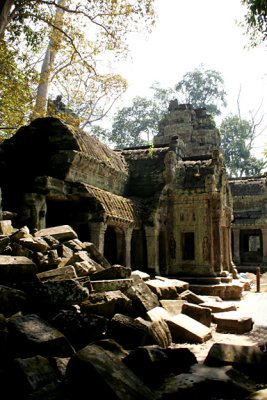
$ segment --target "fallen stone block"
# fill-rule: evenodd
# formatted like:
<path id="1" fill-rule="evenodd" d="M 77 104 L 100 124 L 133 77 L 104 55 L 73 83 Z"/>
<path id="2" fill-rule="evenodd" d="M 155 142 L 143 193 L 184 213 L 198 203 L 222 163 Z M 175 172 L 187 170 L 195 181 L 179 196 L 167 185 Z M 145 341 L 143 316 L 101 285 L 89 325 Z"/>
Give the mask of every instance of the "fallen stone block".
<path id="1" fill-rule="evenodd" d="M 164 282 L 168 283 L 176 288 L 177 293 L 181 293 L 189 289 L 189 283 L 181 280 L 170 278 L 165 277 L 161 276 L 155 276 L 155 279 L 158 279 Z"/>
<path id="2" fill-rule="evenodd" d="M 52 320 L 53 325 L 61 332 L 62 332 L 71 344 L 77 351 L 94 341 L 100 340 L 104 339 L 108 324 L 109 320 L 102 316 L 91 314 L 84 312 L 79 312 L 76 310 L 60 310 L 59 312 Z"/>
<path id="3" fill-rule="evenodd" d="M 109 262 L 97 248 L 94 243 L 88 242 L 83 242 L 83 248 L 90 254 L 91 258 L 103 267 L 105 268 L 109 268 L 111 266 Z"/>
<path id="4" fill-rule="evenodd" d="M 201 343 L 205 342 L 211 338 L 212 334 L 211 329 L 190 317 L 184 314 L 177 314 L 179 315 L 169 317 L 166 321 L 168 325 L 174 342 L 177 340 L 181 341 L 197 343 Z"/>
<path id="5" fill-rule="evenodd" d="M 251 317 L 246 316 L 242 315 L 237 311 L 228 311 L 230 312 L 225 312 L 213 314 L 212 317 L 213 322 L 217 325 L 216 330 L 218 332 L 227 333 L 242 334 L 251 331 L 254 323 Z"/>
<path id="6" fill-rule="evenodd" d="M 172 345 L 172 339 L 171 334 L 169 328 L 167 324 L 164 320 L 152 321 L 152 322 L 144 319 L 141 317 L 139 317 L 135 319 L 137 320 L 143 324 L 147 329 L 148 327 L 148 335 L 146 339 L 145 345 L 155 345 L 155 344 L 162 348 L 166 348 Z"/>
<path id="7" fill-rule="evenodd" d="M 127 291 L 132 285 L 132 279 L 114 279 L 112 280 L 102 280 L 90 281 L 93 291 L 98 292 L 115 291 L 119 290 L 123 292 Z"/>
<path id="8" fill-rule="evenodd" d="M 0 220 L 0 235 L 12 235 L 14 233 L 14 229 L 12 225 L 12 221 L 10 220 Z"/>
<path id="9" fill-rule="evenodd" d="M 7 286 L 0 285 L 0 313 L 4 315 L 6 317 L 8 317 L 20 311 L 24 311 L 26 310 L 27 302 L 27 296 L 25 292 L 24 291 L 13 288 L 11 288 Z"/>
<path id="10" fill-rule="evenodd" d="M 22 316 L 15 316 L 10 318 L 8 323 L 9 337 L 9 348 L 14 357 L 21 357 L 23 358 L 37 355 L 41 355 L 45 357 L 57 356 L 58 357 L 67 357 L 73 354 L 74 350 L 64 335 L 53 326 L 42 318 L 35 314 L 27 314 Z"/>
<path id="11" fill-rule="evenodd" d="M 40 355 L 35 356 L 26 358 L 16 358 L 10 362 L 8 370 L 9 390 L 10 395 L 16 395 L 23 399 L 25 395 L 29 395 L 39 390 L 50 383 L 58 383 L 58 377 L 55 370 L 51 365 L 47 358 Z"/>
<path id="12" fill-rule="evenodd" d="M 137 278 L 137 280 L 133 279 L 131 287 L 124 293 L 132 300 L 133 307 L 136 317 L 141 316 L 146 316 L 146 312 L 151 309 L 155 307 L 159 306 L 158 298 L 146 284 L 141 278 Z"/>
<path id="13" fill-rule="evenodd" d="M 82 312 L 85 312 L 104 316 L 107 318 L 111 318 L 117 313 L 126 314 L 130 314 L 132 309 L 132 301 L 119 290 L 115 291 L 112 291 L 95 293 L 91 293 L 88 299 L 80 304 L 80 308 Z"/>
<path id="14" fill-rule="evenodd" d="M 30 236 L 28 237 L 19 239 L 18 245 L 19 244 L 33 251 L 38 252 L 44 252 L 49 250 L 49 246 L 45 240 L 44 240 L 40 237 L 34 237 Z"/>
<path id="15" fill-rule="evenodd" d="M 159 300 L 162 299 L 177 299 L 178 295 L 175 284 L 171 282 L 171 280 L 166 281 L 158 279 L 150 279 L 146 281 L 147 286 L 156 294 Z"/>
<path id="16" fill-rule="evenodd" d="M 37 237 L 47 236 L 51 236 L 58 240 L 62 242 L 77 238 L 77 233 L 68 225 L 61 225 L 59 226 L 58 226 L 47 228 L 42 229 L 36 232 L 35 232 L 34 236 Z"/>
<path id="17" fill-rule="evenodd" d="M 152 309 L 147 311 L 147 316 L 149 320 L 153 321 L 166 320 L 172 316 L 167 310 L 162 307 L 158 306 Z M 177 315 L 176 313 L 175 315 Z"/>
<path id="18" fill-rule="evenodd" d="M 203 299 L 199 296 L 190 290 L 186 290 L 179 294 L 179 299 L 188 301 L 189 302 L 194 304 L 198 304 L 203 303 Z"/>
<path id="19" fill-rule="evenodd" d="M 137 270 L 133 270 L 135 271 L 132 271 L 132 276 L 134 280 L 134 277 L 140 278 L 144 281 L 146 281 L 150 279 L 151 278 L 149 274 L 145 272 Z"/>
<path id="20" fill-rule="evenodd" d="M 188 301 L 184 300 L 170 300 L 162 299 L 161 301 L 160 299 L 160 304 L 169 314 L 174 315 L 181 313 L 183 305 Z"/>
<path id="21" fill-rule="evenodd" d="M 37 271 L 37 267 L 35 263 L 31 260 L 25 257 L 21 256 L 15 256 L 15 257 L 7 255 L 0 255 L 0 283 L 8 283 L 30 281 L 36 281 L 37 279 L 36 275 Z"/>
<path id="22" fill-rule="evenodd" d="M 212 318 L 211 310 L 208 308 L 204 308 L 198 305 L 189 303 L 185 303 L 182 307 L 182 313 L 196 320 L 202 324 L 208 327 L 210 327 L 211 326 Z"/>
<path id="23" fill-rule="evenodd" d="M 74 267 L 70 265 L 69 265 L 62 267 L 53 269 L 48 271 L 38 273 L 37 275 L 38 279 L 42 282 L 44 282 L 48 280 L 52 281 L 53 280 L 61 280 L 76 279 L 77 275 Z"/>
<path id="24" fill-rule="evenodd" d="M 236 311 L 237 308 L 235 303 L 233 303 L 225 301 L 218 302 L 216 301 L 208 301 L 200 304 L 201 307 L 205 307 L 209 308 L 212 312 L 213 313 L 217 313 L 229 311 Z"/>
<path id="25" fill-rule="evenodd" d="M 70 360 L 67 367 L 66 376 L 69 383 L 69 387 L 75 398 L 83 398 L 88 389 L 88 380 L 90 380 L 90 391 L 97 394 L 99 398 L 107 399 L 130 400 L 151 400 L 155 399 L 153 392 L 134 374 L 132 370 L 123 363 L 119 357 L 96 344 L 92 344 L 87 346 L 73 355 Z"/>
<path id="26" fill-rule="evenodd" d="M 139 346 L 143 346 L 145 344 L 148 333 L 148 328 L 143 324 L 136 319 L 131 317 L 120 314 L 115 314 L 113 318 L 109 322 L 106 334 L 107 337 L 117 341 L 120 345 L 126 349 L 133 349 Z"/>
<path id="27" fill-rule="evenodd" d="M 103 280 L 122 279 L 129 279 L 131 276 L 131 268 L 126 267 L 119 265 L 114 265 L 100 271 L 98 271 L 92 274 L 91 279 L 92 280 Z"/>

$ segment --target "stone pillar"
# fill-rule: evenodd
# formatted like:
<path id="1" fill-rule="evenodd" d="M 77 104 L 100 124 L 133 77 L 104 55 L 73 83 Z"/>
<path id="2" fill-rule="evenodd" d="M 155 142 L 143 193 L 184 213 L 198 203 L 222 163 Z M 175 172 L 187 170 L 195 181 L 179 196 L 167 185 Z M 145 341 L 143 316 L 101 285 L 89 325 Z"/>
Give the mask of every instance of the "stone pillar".
<path id="1" fill-rule="evenodd" d="M 263 260 L 261 260 L 265 263 L 267 263 L 267 229 L 265 228 L 263 228 L 261 229 L 262 233 L 263 250 Z"/>
<path id="2" fill-rule="evenodd" d="M 38 230 L 46 228 L 46 215 L 47 211 L 46 196 L 41 194 L 33 193 L 25 193 L 23 199 L 22 210 L 20 214 L 20 221 L 29 228 L 30 232 L 34 232 L 35 229 Z"/>
<path id="3" fill-rule="evenodd" d="M 221 235 L 219 227 L 220 223 L 220 219 L 213 219 L 213 227 L 212 231 L 213 245 L 213 258 L 214 266 L 213 264 L 214 271 L 216 274 L 220 274 L 222 270 L 222 252 Z"/>
<path id="4" fill-rule="evenodd" d="M 233 234 L 233 246 L 234 244 L 233 251 L 233 261 L 238 264 L 240 264 L 240 229 L 238 228 L 232 228 Z"/>
<path id="5" fill-rule="evenodd" d="M 107 228 L 107 225 L 103 222 L 95 222 L 90 224 L 91 240 L 95 245 L 102 255 L 103 253 L 104 255 L 104 246 L 105 232 Z"/>
<path id="6" fill-rule="evenodd" d="M 125 253 L 125 266 L 131 268 L 131 243 L 133 228 L 128 228 L 124 230 L 125 236 L 125 248 L 126 246 Z"/>
<path id="7" fill-rule="evenodd" d="M 159 235 L 158 231 L 159 230 L 154 227 L 147 226 L 145 227 L 147 246 L 147 254 L 148 260 L 147 264 L 149 269 L 154 271 L 156 275 L 160 275 L 159 266 Z"/>

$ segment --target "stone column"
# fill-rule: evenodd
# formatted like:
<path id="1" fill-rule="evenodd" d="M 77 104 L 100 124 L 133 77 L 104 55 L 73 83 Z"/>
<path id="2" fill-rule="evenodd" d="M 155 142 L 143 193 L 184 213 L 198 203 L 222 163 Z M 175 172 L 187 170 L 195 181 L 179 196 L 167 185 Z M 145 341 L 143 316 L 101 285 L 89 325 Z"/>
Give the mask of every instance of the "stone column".
<path id="1" fill-rule="evenodd" d="M 147 226 L 145 227 L 147 246 L 147 254 L 148 260 L 147 264 L 149 269 L 154 271 L 156 275 L 160 275 L 159 266 L 159 235 L 158 231 L 159 230 L 154 227 Z"/>
<path id="2" fill-rule="evenodd" d="M 233 234 L 233 246 L 234 244 L 233 251 L 233 261 L 238 264 L 240 264 L 240 229 L 238 228 L 232 228 Z"/>
<path id="3" fill-rule="evenodd" d="M 128 228 L 124 230 L 125 236 L 125 248 L 126 246 L 125 253 L 125 266 L 131 268 L 131 243 L 133 228 Z"/>
<path id="4" fill-rule="evenodd" d="M 103 253 L 104 255 L 104 246 L 105 232 L 107 228 L 107 225 L 103 222 L 95 222 L 90 224 L 91 240 L 95 245 L 102 255 Z"/>
<path id="5" fill-rule="evenodd" d="M 261 260 L 265 263 L 267 263 L 267 229 L 265 228 L 263 228 L 261 229 L 262 233 L 263 250 L 263 260 Z"/>

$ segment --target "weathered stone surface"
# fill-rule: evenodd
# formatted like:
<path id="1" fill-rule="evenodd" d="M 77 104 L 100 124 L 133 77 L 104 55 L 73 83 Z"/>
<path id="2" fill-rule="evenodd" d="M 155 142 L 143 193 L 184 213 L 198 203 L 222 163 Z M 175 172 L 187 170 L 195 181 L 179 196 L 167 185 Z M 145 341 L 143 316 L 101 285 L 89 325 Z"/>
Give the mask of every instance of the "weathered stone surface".
<path id="1" fill-rule="evenodd" d="M 143 346 L 131 351 L 128 356 L 125 357 L 123 361 L 142 381 L 152 389 L 156 389 L 161 385 L 168 374 L 178 374 L 188 372 L 193 364 L 197 363 L 196 357 L 187 349 L 163 349 L 159 347 L 155 347 Z"/>
<path id="2" fill-rule="evenodd" d="M 33 259 L 34 255 L 34 252 L 31 250 L 18 243 L 14 242 L 11 245 L 11 255 L 14 256 L 21 256 L 26 257 L 30 259 Z"/>
<path id="3" fill-rule="evenodd" d="M 267 396 L 267 389 L 261 389 L 263 390 L 258 390 L 254 392 L 244 399 L 247 400 L 266 400 Z"/>
<path id="4" fill-rule="evenodd" d="M 52 320 L 53 325 L 61 332 L 66 336 L 68 340 L 76 350 L 81 348 L 85 346 L 94 341 L 103 339 L 106 331 L 108 323 L 108 319 L 102 316 L 91 314 L 84 312 L 79 312 L 76 310 L 61 310 Z"/>
<path id="5" fill-rule="evenodd" d="M 49 356 L 67 357 L 73 354 L 74 350 L 63 334 L 46 321 L 35 314 L 28 314 L 23 316 L 15 316 L 10 318 L 8 325 L 10 342 L 9 343 L 11 353 L 18 357 L 28 357 L 36 355 Z"/>
<path id="6" fill-rule="evenodd" d="M 169 278 L 161 276 L 155 276 L 155 278 L 165 282 L 168 284 L 172 285 L 175 287 L 178 294 L 184 292 L 184 291 L 189 289 L 189 283 L 178 279 Z"/>
<path id="7" fill-rule="evenodd" d="M 9 286 L 0 285 L 0 313 L 4 314 L 7 317 L 11 316 L 11 315 L 17 313 L 15 312 L 23 311 L 26 309 L 27 301 L 27 296 L 25 292 L 24 291 L 8 287 Z"/>
<path id="8" fill-rule="evenodd" d="M 101 271 L 103 268 L 93 260 L 88 255 L 87 251 L 79 251 L 74 253 L 72 257 L 68 260 L 67 265 L 73 265 L 75 269 L 78 276 L 83 276 L 90 275 L 96 272 L 97 271 Z"/>
<path id="9" fill-rule="evenodd" d="M 206 327 L 210 327 L 212 321 L 212 317 L 211 310 L 208 308 L 204 308 L 201 306 L 194 304 L 189 303 L 185 303 L 182 307 L 182 313 L 196 320 L 202 324 L 208 326 Z"/>
<path id="10" fill-rule="evenodd" d="M 157 295 L 158 299 L 176 299 L 178 298 L 178 294 L 176 289 L 176 285 L 169 280 L 151 279 L 150 279 L 146 281 L 147 286 Z"/>
<path id="11" fill-rule="evenodd" d="M 83 248 L 90 254 L 91 258 L 103 267 L 105 268 L 109 268 L 111 266 L 109 262 L 97 248 L 94 243 L 88 242 L 83 242 Z"/>
<path id="12" fill-rule="evenodd" d="M 159 307 L 155 307 L 152 309 L 147 311 L 147 317 L 152 321 L 157 321 L 162 320 L 160 319 L 166 320 L 172 316 L 167 310 L 162 307 L 158 306 Z"/>
<path id="13" fill-rule="evenodd" d="M 132 275 L 133 279 L 136 275 L 137 278 L 140 278 L 145 281 L 149 280 L 151 277 L 148 273 L 141 271 L 137 270 L 133 270 L 135 271 L 132 271 Z"/>
<path id="14" fill-rule="evenodd" d="M 7 255 L 0 255 L 0 282 L 3 283 L 10 282 L 27 281 L 36 280 L 37 267 L 35 263 L 31 260 L 25 257 L 21 256 L 15 256 L 15 257 Z"/>
<path id="15" fill-rule="evenodd" d="M 36 232 L 34 236 L 37 237 L 47 236 L 51 236 L 58 240 L 62 242 L 77 238 L 77 233 L 68 225 L 60 225 L 62 226 L 58 226 L 47 228 L 42 229 Z"/>
<path id="16" fill-rule="evenodd" d="M 250 383 L 244 383 L 244 377 L 238 375 L 238 372 L 234 371 L 232 373 L 232 367 L 217 368 L 213 368 L 198 364 L 193 364 L 190 369 L 190 373 L 183 373 L 173 376 L 168 376 L 161 388 L 157 391 L 156 398 L 159 399 L 227 399 L 244 399 L 253 389 Z"/>
<path id="17" fill-rule="evenodd" d="M 129 268 L 119 265 L 114 265 L 112 266 L 107 268 L 101 271 L 93 273 L 91 277 L 91 280 L 103 280 L 122 279 L 129 279 L 131 276 L 131 268 Z"/>
<path id="18" fill-rule="evenodd" d="M 196 294 L 201 296 L 202 295 L 210 295 L 217 296 L 224 300 L 239 300 L 241 299 L 244 288 L 244 284 L 239 284 L 235 282 L 236 283 L 226 284 L 228 283 L 223 283 L 216 285 L 190 285 L 190 290 L 191 290 Z"/>
<path id="19" fill-rule="evenodd" d="M 146 315 L 146 312 L 151 309 L 160 305 L 159 304 L 158 298 L 155 293 L 154 294 L 151 290 L 142 279 L 138 278 L 137 280 L 134 280 L 132 286 L 125 293 L 132 301 L 133 303 L 133 307 L 136 312 L 137 316 L 142 316 Z"/>
<path id="20" fill-rule="evenodd" d="M 12 225 L 12 221 L 10 220 L 0 220 L 0 234 L 3 235 L 12 235 L 14 233 L 14 229 Z"/>
<path id="21" fill-rule="evenodd" d="M 91 284 L 94 291 L 99 292 L 113 291 L 120 290 L 123 292 L 127 291 L 132 285 L 132 279 L 114 279 L 110 280 L 103 280 L 91 281 Z"/>
<path id="22" fill-rule="evenodd" d="M 115 340 L 126 349 L 133 349 L 137 347 L 145 344 L 146 339 L 148 335 L 148 328 L 146 327 L 136 319 L 132 318 L 132 317 L 121 314 L 115 314 L 113 318 L 109 322 L 107 330 L 107 336 Z"/>
<path id="23" fill-rule="evenodd" d="M 38 252 L 44 252 L 48 250 L 49 248 L 49 246 L 45 240 L 44 240 L 40 237 L 34 237 L 30 236 L 28 237 L 19 239 L 19 244 L 31 250 Z"/>
<path id="24" fill-rule="evenodd" d="M 96 293 L 91 293 L 87 301 L 83 301 L 80 305 L 80 310 L 86 312 L 104 316 L 108 318 L 112 318 L 116 313 L 130 314 L 132 310 L 132 301 L 119 290 L 115 291 L 112 291 Z"/>
<path id="25" fill-rule="evenodd" d="M 88 288 L 83 287 L 79 282 L 74 280 L 69 279 L 67 280 L 53 281 L 49 281 L 33 283 L 27 287 L 27 292 L 29 296 L 35 307 L 42 309 L 46 309 L 50 307 L 63 308 L 61 307 L 79 304 L 85 300 L 89 298 L 89 292 Z"/>
<path id="26" fill-rule="evenodd" d="M 235 303 L 231 302 L 223 301 L 219 302 L 215 301 L 208 301 L 200 304 L 201 307 L 206 307 L 210 309 L 211 309 L 212 313 L 217 313 L 229 311 L 236 311 L 237 308 Z"/>
<path id="27" fill-rule="evenodd" d="M 72 265 L 68 265 L 63 267 L 53 269 L 48 271 L 37 273 L 37 275 L 38 279 L 42 282 L 49 280 L 65 280 L 76 279 L 77 275 L 75 269 Z"/>
<path id="28" fill-rule="evenodd" d="M 168 348 L 172 343 L 172 339 L 170 331 L 168 326 L 166 322 L 162 319 L 156 320 L 151 322 L 146 320 L 141 317 L 135 318 L 144 325 L 148 328 L 148 336 L 146 340 L 146 344 L 150 345 L 154 345 L 155 344 L 161 347 L 162 348 Z"/>
<path id="29" fill-rule="evenodd" d="M 179 315 L 169 317 L 166 321 L 168 325 L 174 342 L 178 340 L 179 341 L 191 342 L 198 343 L 202 343 L 208 340 L 212 337 L 211 329 L 190 317 L 184 314 L 177 314 Z"/>
<path id="30" fill-rule="evenodd" d="M 185 300 L 191 303 L 195 304 L 199 304 L 203 303 L 203 299 L 190 290 L 185 290 L 185 291 L 179 294 L 179 299 Z"/>
<path id="31" fill-rule="evenodd" d="M 219 332 L 229 333 L 242 334 L 246 332 L 248 332 L 252 330 L 254 322 L 251 317 L 246 316 L 242 315 L 237 311 L 231 311 L 227 312 L 224 312 L 213 314 L 212 318 L 213 322 L 217 325 L 216 330 Z"/>
<path id="32" fill-rule="evenodd" d="M 230 365 L 247 374 L 252 378 L 261 379 L 265 380 L 266 376 L 266 355 L 262 352 L 258 346 L 254 345 L 239 345 L 220 343 L 215 343 L 211 347 L 205 360 L 204 359 L 204 364 L 210 366 L 221 367 L 225 365 Z"/>
<path id="33" fill-rule="evenodd" d="M 90 391 L 97 394 L 99 398 L 126 400 L 150 400 L 154 399 L 154 395 L 144 383 L 122 362 L 120 358 L 101 347 L 96 344 L 92 344 L 77 352 L 72 356 L 68 365 L 66 374 L 70 387 L 75 395 L 82 398 L 88 390 L 88 381 L 90 378 Z"/>
<path id="34" fill-rule="evenodd" d="M 20 399 L 24 396 L 28 395 L 42 388 L 48 384 L 53 382 L 55 383 L 59 380 L 55 370 L 51 365 L 48 360 L 48 359 L 40 355 L 34 355 L 36 356 L 25 358 L 16 358 L 10 363 L 8 371 L 9 375 L 8 379 L 10 384 L 10 389 L 12 396 L 17 395 Z M 16 382 L 16 385 L 13 383 Z"/>
<path id="35" fill-rule="evenodd" d="M 182 311 L 183 304 L 184 304 L 188 301 L 184 300 L 170 300 L 162 299 L 161 301 L 160 299 L 160 304 L 169 314 L 174 315 L 181 313 Z"/>

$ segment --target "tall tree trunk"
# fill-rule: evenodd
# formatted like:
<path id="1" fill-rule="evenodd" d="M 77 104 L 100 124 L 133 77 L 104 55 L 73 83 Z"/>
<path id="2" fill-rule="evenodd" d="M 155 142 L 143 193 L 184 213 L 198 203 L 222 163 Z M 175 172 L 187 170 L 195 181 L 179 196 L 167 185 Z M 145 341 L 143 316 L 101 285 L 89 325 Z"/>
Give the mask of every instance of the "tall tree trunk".
<path id="1" fill-rule="evenodd" d="M 12 6 L 14 2 L 13 0 L 1 0 L 0 5 L 0 38 L 3 38 L 5 30 L 9 22 L 9 18 L 8 17 Z"/>
<path id="2" fill-rule="evenodd" d="M 39 117 L 45 117 L 47 112 L 47 108 L 49 89 L 51 81 L 51 77 L 54 69 L 55 59 L 57 53 L 62 39 L 62 34 L 59 29 L 53 28 L 51 32 L 49 43 L 46 51 L 41 70 L 39 84 L 37 90 L 36 100 L 32 116 L 32 120 Z M 62 30 L 64 20 L 63 16 L 64 12 L 62 9 L 58 8 L 55 17 L 55 26 Z M 66 6 L 69 0 L 58 0 L 58 6 Z"/>

